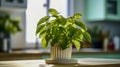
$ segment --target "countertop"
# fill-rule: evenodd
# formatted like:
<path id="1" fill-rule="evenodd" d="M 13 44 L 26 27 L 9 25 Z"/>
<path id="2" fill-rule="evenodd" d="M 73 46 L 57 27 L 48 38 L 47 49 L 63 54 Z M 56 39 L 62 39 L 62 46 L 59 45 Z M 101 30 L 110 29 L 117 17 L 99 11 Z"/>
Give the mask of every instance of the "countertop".
<path id="1" fill-rule="evenodd" d="M 35 60 L 20 60 L 6 61 L 1 61 L 0 63 L 0 67 L 119 67 L 120 65 L 120 60 L 114 59 L 109 59 L 99 58 L 101 59 L 95 58 L 80 58 L 82 59 L 76 58 L 78 59 L 78 63 L 74 64 L 66 64 L 68 65 L 62 64 L 47 64 L 46 65 L 45 60 L 39 60 L 41 59 Z"/>

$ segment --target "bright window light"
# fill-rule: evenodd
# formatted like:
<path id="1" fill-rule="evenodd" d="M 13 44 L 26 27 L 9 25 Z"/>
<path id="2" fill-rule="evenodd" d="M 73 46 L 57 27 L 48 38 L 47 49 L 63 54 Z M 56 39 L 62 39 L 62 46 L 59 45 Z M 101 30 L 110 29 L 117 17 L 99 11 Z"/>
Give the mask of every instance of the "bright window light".
<path id="1" fill-rule="evenodd" d="M 26 39 L 27 43 L 35 43 L 36 37 L 35 33 L 37 22 L 38 22 L 40 18 L 46 15 L 46 8 L 43 6 L 46 2 L 46 0 L 28 0 L 28 7 L 26 13 L 27 11 L 26 16 Z"/>
<path id="2" fill-rule="evenodd" d="M 65 17 L 67 17 L 67 11 L 68 5 L 67 7 L 68 3 L 67 5 L 68 0 L 50 0 L 50 8 L 53 8 L 60 12 L 60 14 L 64 16 Z"/>

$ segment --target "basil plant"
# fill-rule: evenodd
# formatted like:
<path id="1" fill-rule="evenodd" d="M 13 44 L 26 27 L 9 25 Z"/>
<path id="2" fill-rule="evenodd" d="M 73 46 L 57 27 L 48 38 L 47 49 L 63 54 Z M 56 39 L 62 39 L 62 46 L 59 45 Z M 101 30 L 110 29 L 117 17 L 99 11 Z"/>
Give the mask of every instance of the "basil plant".
<path id="1" fill-rule="evenodd" d="M 56 10 L 51 8 L 52 9 L 48 9 L 50 10 L 48 11 L 50 15 L 49 16 L 45 16 L 40 19 L 37 25 L 36 31 L 36 35 L 40 37 L 38 38 L 41 38 L 41 41 L 42 47 L 46 48 L 50 43 L 51 47 L 55 45 L 57 44 L 55 43 L 59 43 L 61 48 L 64 49 L 65 49 L 70 46 L 72 45 L 76 45 L 75 46 L 79 51 L 81 43 L 79 42 L 83 42 L 86 41 L 91 42 L 91 37 L 87 31 L 87 28 L 85 24 L 80 20 L 82 17 L 83 16 L 79 13 L 75 13 L 74 15 L 67 18 L 66 18 L 59 14 L 60 13 Z"/>

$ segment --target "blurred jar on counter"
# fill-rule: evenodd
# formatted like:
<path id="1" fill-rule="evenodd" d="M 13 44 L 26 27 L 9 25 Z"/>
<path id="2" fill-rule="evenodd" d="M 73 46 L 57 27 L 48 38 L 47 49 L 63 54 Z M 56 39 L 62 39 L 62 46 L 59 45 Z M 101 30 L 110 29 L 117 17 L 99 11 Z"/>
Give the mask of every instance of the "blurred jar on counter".
<path id="1" fill-rule="evenodd" d="M 106 31 L 104 31 L 103 34 L 103 49 L 104 51 L 108 51 L 108 46 L 109 42 L 110 38 L 109 40 L 110 35 L 110 31 L 108 30 Z"/>
<path id="2" fill-rule="evenodd" d="M 120 50 L 120 37 L 118 36 L 114 36 L 113 38 L 113 42 L 115 46 L 115 50 L 117 51 Z"/>
<path id="3" fill-rule="evenodd" d="M 108 50 L 113 51 L 115 50 L 115 46 L 113 42 L 113 39 L 110 39 L 110 41 L 108 45 Z"/>

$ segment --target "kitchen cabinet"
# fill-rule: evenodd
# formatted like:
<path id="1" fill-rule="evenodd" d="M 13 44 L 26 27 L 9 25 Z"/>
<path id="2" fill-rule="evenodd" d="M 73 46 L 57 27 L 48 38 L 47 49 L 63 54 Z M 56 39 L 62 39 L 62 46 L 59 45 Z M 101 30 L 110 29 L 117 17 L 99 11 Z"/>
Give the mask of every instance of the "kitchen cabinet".
<path id="1" fill-rule="evenodd" d="M 0 0 L 0 7 L 3 8 L 27 8 L 27 0 Z"/>
<path id="2" fill-rule="evenodd" d="M 86 13 L 86 20 L 89 21 L 107 21 L 105 20 L 110 21 L 120 21 L 120 0 L 86 0 L 86 9 L 85 7 L 86 11 L 85 9 Z"/>

